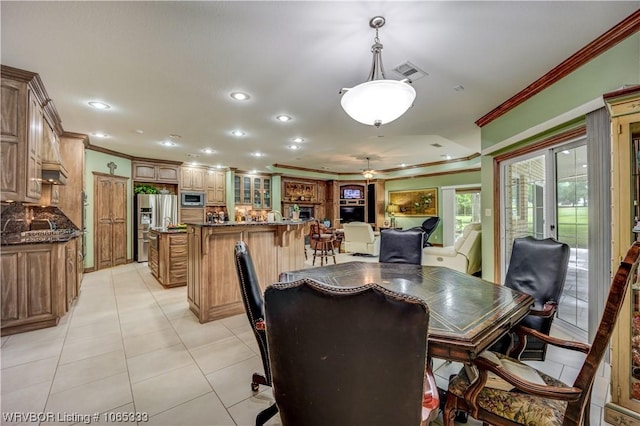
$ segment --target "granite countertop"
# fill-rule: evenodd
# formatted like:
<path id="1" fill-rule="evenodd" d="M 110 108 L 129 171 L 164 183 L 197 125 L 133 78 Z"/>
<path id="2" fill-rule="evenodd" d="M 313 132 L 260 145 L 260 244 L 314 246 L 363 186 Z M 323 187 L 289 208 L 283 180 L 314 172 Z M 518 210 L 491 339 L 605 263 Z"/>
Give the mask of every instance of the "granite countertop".
<path id="1" fill-rule="evenodd" d="M 29 232 L 15 233 L 0 236 L 0 245 L 5 246 L 9 245 L 32 244 L 39 244 L 62 243 L 67 242 L 75 238 L 82 236 L 82 231 L 78 230 L 74 230 L 66 233 L 67 230 L 60 230 L 65 233 L 57 233 L 50 235 L 35 235 Z"/>
<path id="2" fill-rule="evenodd" d="M 187 232 L 187 228 L 170 228 L 163 227 L 159 228 L 153 228 L 150 230 L 159 233 L 173 234 L 180 233 L 185 233 Z"/>
<path id="3" fill-rule="evenodd" d="M 299 225 L 303 224 L 307 222 L 307 220 L 301 220 L 297 221 L 289 220 L 284 220 L 277 222 L 259 222 L 255 221 L 237 222 L 212 223 L 202 222 L 187 222 L 188 226 L 189 225 L 200 227 L 221 227 L 244 226 L 254 226 L 277 225 Z"/>

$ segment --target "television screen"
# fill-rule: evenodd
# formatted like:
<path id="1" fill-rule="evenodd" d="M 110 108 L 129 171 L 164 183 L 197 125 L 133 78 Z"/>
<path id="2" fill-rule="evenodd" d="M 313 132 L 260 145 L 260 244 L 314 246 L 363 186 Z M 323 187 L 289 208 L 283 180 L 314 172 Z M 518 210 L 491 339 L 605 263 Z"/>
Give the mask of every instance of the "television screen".
<path id="1" fill-rule="evenodd" d="M 364 222 L 365 218 L 364 210 L 364 206 L 340 206 L 340 219 L 341 223 L 348 223 L 356 221 L 360 222 Z"/>
<path id="2" fill-rule="evenodd" d="M 361 197 L 361 190 L 359 189 L 344 189 L 343 194 L 343 199 L 360 199 Z"/>

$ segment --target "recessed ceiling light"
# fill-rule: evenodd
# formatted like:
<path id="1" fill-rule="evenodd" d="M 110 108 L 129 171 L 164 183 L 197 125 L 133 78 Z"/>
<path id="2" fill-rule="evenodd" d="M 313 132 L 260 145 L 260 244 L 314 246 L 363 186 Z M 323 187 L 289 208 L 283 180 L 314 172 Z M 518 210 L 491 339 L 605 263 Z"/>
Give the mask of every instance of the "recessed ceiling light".
<path id="1" fill-rule="evenodd" d="M 282 115 L 277 115 L 276 118 L 279 121 L 283 122 L 287 122 L 293 119 L 291 117 L 287 115 L 281 114 Z"/>
<path id="2" fill-rule="evenodd" d="M 400 166 L 398 167 L 402 167 L 402 168 L 406 167 L 406 163 L 402 163 L 398 165 Z"/>
<path id="3" fill-rule="evenodd" d="M 135 133 L 139 134 L 143 134 L 145 132 L 141 129 L 137 129 L 136 128 Z"/>
<path id="4" fill-rule="evenodd" d="M 198 154 L 192 153 L 188 153 L 187 156 L 192 158 L 196 158 L 201 156 Z"/>
<path id="5" fill-rule="evenodd" d="M 233 92 L 229 95 L 234 99 L 240 101 L 244 101 L 249 99 L 251 97 L 247 94 L 242 92 Z"/>
<path id="6" fill-rule="evenodd" d="M 215 166 L 217 169 L 222 169 L 223 167 L 223 166 L 219 164 Z"/>
<path id="7" fill-rule="evenodd" d="M 441 157 L 448 160 L 449 159 L 451 159 L 451 156 L 448 154 L 442 154 Z"/>
<path id="8" fill-rule="evenodd" d="M 170 134 L 169 137 L 173 139 L 180 139 L 182 136 L 178 134 Z"/>
<path id="9" fill-rule="evenodd" d="M 234 136 L 239 137 L 246 135 L 246 133 L 244 131 L 240 130 L 234 130 L 230 133 Z"/>
<path id="10" fill-rule="evenodd" d="M 168 147 L 173 146 L 174 146 L 177 144 L 171 141 L 162 141 L 161 144 Z"/>
<path id="11" fill-rule="evenodd" d="M 99 132 L 95 132 L 93 133 L 92 134 L 92 135 L 100 138 L 105 138 L 109 136 L 105 133 Z"/>
<path id="12" fill-rule="evenodd" d="M 103 110 L 111 108 L 109 107 L 111 106 L 107 104 L 99 101 L 91 101 L 87 103 L 94 108 Z"/>
<path id="13" fill-rule="evenodd" d="M 292 141 L 296 143 L 300 143 L 304 141 L 304 139 L 300 137 L 295 137 L 297 138 L 293 138 Z"/>
<path id="14" fill-rule="evenodd" d="M 204 150 L 203 148 L 203 152 L 207 154 L 211 154 L 214 153 L 214 150 L 213 150 L 209 148 L 205 148 Z"/>
<path id="15" fill-rule="evenodd" d="M 296 150 L 300 148 L 300 146 L 298 145 L 292 145 L 294 144 L 288 146 L 288 148 L 292 150 Z"/>
<path id="16" fill-rule="evenodd" d="M 260 152 L 257 152 L 253 153 L 253 156 L 257 157 L 261 157 L 265 155 L 264 154 Z"/>

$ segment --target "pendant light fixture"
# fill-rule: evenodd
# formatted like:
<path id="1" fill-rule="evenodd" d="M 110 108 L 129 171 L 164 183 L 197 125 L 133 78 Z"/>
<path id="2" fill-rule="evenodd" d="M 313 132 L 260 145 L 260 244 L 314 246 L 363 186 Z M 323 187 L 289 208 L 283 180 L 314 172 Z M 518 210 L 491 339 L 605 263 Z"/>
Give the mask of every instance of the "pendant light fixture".
<path id="1" fill-rule="evenodd" d="M 371 180 L 374 176 L 375 172 L 374 170 L 370 168 L 370 158 L 368 157 L 366 157 L 367 161 L 367 169 L 365 169 L 362 173 L 362 174 L 368 185 L 370 178 Z"/>
<path id="2" fill-rule="evenodd" d="M 369 26 L 375 29 L 376 33 L 372 47 L 373 59 L 371 71 L 367 82 L 362 83 L 352 88 L 344 88 L 340 91 L 342 95 L 341 104 L 346 113 L 355 120 L 361 123 L 378 127 L 393 121 L 403 115 L 412 105 L 416 96 L 416 90 L 408 83 L 412 83 L 409 79 L 399 80 L 386 79 L 383 67 L 381 54 L 383 47 L 378 36 L 378 31 L 385 23 L 385 17 L 377 16 L 370 20 Z"/>

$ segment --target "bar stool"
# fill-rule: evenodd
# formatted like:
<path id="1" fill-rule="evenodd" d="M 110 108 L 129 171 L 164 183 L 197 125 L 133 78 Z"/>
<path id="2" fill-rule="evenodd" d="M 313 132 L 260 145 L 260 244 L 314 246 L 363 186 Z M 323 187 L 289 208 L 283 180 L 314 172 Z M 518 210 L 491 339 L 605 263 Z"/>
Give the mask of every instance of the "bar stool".
<path id="1" fill-rule="evenodd" d="M 328 262 L 329 257 L 332 256 L 335 264 L 337 263 L 336 260 L 334 248 L 334 243 L 336 240 L 335 234 L 331 233 L 322 233 L 319 222 L 315 221 L 311 226 L 310 231 L 310 246 L 314 249 L 312 265 L 315 265 L 316 256 L 320 258 L 321 266 Z"/>

